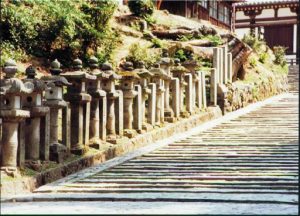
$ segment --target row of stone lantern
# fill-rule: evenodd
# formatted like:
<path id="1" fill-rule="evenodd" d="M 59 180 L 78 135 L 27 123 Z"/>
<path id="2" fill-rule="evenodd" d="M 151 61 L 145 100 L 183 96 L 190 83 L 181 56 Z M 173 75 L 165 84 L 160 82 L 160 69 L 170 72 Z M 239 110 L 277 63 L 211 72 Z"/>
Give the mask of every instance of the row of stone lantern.
<path id="1" fill-rule="evenodd" d="M 143 63 L 139 61 L 135 69 L 131 62 L 124 62 L 117 74 L 110 63 L 104 63 L 100 68 L 96 57 L 89 58 L 89 70 L 83 69 L 81 60 L 76 58 L 73 62 L 73 70 L 62 73 L 59 62 L 55 60 L 51 63 L 50 76 L 45 76 L 40 79 L 35 78 L 36 72 L 32 66 L 26 69 L 27 79 L 21 80 L 14 77 L 17 70 L 15 62 L 11 60 L 6 63 L 4 69 L 5 76 L 1 83 L 1 103 L 0 116 L 2 124 L 1 161 L 1 170 L 11 175 L 16 175 L 17 166 L 27 165 L 33 168 L 38 168 L 42 161 L 52 160 L 62 163 L 70 153 L 81 155 L 85 153 L 89 147 L 100 148 L 102 143 L 107 142 L 113 144 L 121 143 L 125 140 L 161 125 L 165 122 L 174 122 L 198 112 L 207 106 L 206 99 L 205 73 L 196 70 L 197 65 L 195 61 L 190 60 L 181 65 L 179 59 L 171 59 L 165 50 L 160 61 L 148 70 Z M 211 74 L 211 91 L 216 92 L 218 79 L 217 69 L 212 69 Z M 214 96 L 211 95 L 210 104 L 216 105 Z M 58 139 L 61 133 L 61 140 Z"/>

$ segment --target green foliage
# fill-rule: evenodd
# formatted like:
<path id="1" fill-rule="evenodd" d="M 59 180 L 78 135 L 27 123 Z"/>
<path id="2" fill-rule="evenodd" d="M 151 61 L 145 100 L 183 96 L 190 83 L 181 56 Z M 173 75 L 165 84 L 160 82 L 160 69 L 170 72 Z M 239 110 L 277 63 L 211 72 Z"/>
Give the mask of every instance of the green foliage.
<path id="1" fill-rule="evenodd" d="M 222 40 L 220 36 L 218 35 L 209 35 L 204 38 L 208 39 L 210 41 L 212 46 L 218 46 L 222 44 Z"/>
<path id="2" fill-rule="evenodd" d="M 187 34 L 189 35 L 183 35 L 179 36 L 179 41 L 184 41 L 182 42 L 188 41 L 194 39 L 195 39 L 193 35 L 191 34 Z"/>
<path id="3" fill-rule="evenodd" d="M 165 48 L 166 44 L 163 42 L 165 41 L 163 41 L 158 38 L 152 38 L 151 41 L 153 43 L 152 48 Z"/>
<path id="4" fill-rule="evenodd" d="M 146 15 L 144 18 L 144 19 L 148 24 L 152 25 L 157 23 L 157 21 L 154 17 L 150 15 Z"/>
<path id="5" fill-rule="evenodd" d="M 137 16 L 141 17 L 145 17 L 153 14 L 154 10 L 154 5 L 152 1 L 153 0 L 129 0 L 128 5 L 129 8 L 132 13 Z"/>
<path id="6" fill-rule="evenodd" d="M 257 65 L 257 61 L 254 57 L 250 57 L 249 62 L 250 64 L 254 69 Z"/>
<path id="7" fill-rule="evenodd" d="M 277 64 L 282 65 L 280 66 L 285 66 L 287 63 L 285 57 L 285 52 L 287 48 L 285 47 L 279 46 L 275 46 L 274 45 L 273 50 L 275 57 L 274 63 Z"/>
<path id="8" fill-rule="evenodd" d="M 0 54 L 1 56 L 0 61 L 1 59 L 0 65 L 1 67 L 4 66 L 5 61 L 11 58 L 18 62 L 19 61 L 23 61 L 27 60 L 28 56 L 26 54 L 23 50 L 19 48 L 15 48 L 12 44 L 5 42 L 1 44 Z"/>
<path id="9" fill-rule="evenodd" d="M 179 49 L 175 52 L 174 57 L 175 58 L 181 59 L 179 60 L 182 62 L 183 62 L 191 58 L 192 54 L 192 52 L 184 49 Z"/>
<path id="10" fill-rule="evenodd" d="M 242 37 L 242 41 L 251 47 L 255 52 L 260 53 L 263 51 L 262 49 L 266 44 L 264 40 L 259 40 L 259 39 L 255 37 L 250 34 L 245 34 L 243 38 Z"/>
<path id="11" fill-rule="evenodd" d="M 150 49 L 146 46 L 143 46 L 139 43 L 135 43 L 131 45 L 129 49 L 129 53 L 127 57 L 126 58 L 127 61 L 131 61 L 135 66 L 139 61 L 141 61 L 145 62 L 147 68 L 148 67 L 152 65 L 160 59 L 161 54 L 160 52 L 154 53 L 156 52 Z"/>
<path id="12" fill-rule="evenodd" d="M 0 36 L 2 41 L 12 44 L 15 47 L 25 50 L 27 54 L 43 57 L 60 59 L 65 66 L 70 60 L 77 56 L 83 58 L 89 49 L 94 49 L 105 44 L 105 40 L 110 39 L 109 22 L 116 8 L 116 3 L 110 0 L 98 1 L 87 1 L 83 0 L 71 1 L 37 0 L 25 0 L 21 1 L 1 1 L 2 8 L 1 25 L 1 31 Z"/>
<path id="13" fill-rule="evenodd" d="M 269 56 L 267 52 L 262 52 L 264 53 L 259 54 L 259 61 L 264 64 L 265 62 L 266 64 L 266 62 L 269 58 Z"/>

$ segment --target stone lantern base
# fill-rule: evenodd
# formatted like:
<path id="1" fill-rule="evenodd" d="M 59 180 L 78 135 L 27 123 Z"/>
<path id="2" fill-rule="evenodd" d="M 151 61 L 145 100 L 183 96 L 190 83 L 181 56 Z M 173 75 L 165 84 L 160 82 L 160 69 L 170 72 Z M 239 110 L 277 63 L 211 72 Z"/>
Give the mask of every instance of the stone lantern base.
<path id="1" fill-rule="evenodd" d="M 132 138 L 136 136 L 137 135 L 137 131 L 133 129 L 124 129 L 124 136 L 129 137 L 127 138 Z"/>
<path id="2" fill-rule="evenodd" d="M 150 124 L 144 122 L 143 124 L 142 122 L 142 130 L 146 131 L 147 132 L 151 131 L 152 129 L 153 131 L 153 126 Z"/>
<path id="3" fill-rule="evenodd" d="M 16 167 L 2 167 L 0 168 L 1 174 L 2 177 L 7 176 L 9 176 L 15 178 L 21 176 L 21 175 L 19 171 Z"/>
<path id="4" fill-rule="evenodd" d="M 114 144 L 120 144 L 128 142 L 128 137 L 126 137 L 115 135 L 109 135 L 108 134 L 107 139 L 106 141 L 109 143 Z"/>

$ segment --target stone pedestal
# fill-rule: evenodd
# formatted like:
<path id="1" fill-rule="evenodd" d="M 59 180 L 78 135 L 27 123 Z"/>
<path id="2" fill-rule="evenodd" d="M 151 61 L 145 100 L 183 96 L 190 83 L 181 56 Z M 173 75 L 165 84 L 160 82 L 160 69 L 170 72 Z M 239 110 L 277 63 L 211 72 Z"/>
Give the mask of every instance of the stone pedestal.
<path id="1" fill-rule="evenodd" d="M 150 125 L 154 126 L 155 124 L 156 108 L 156 84 L 154 83 L 150 83 L 149 86 L 150 92 L 148 102 L 148 112 L 147 121 Z"/>
<path id="2" fill-rule="evenodd" d="M 170 76 L 167 75 L 164 70 L 161 69 L 159 64 L 155 64 L 153 68 L 149 70 L 152 74 L 153 72 L 152 82 L 156 84 L 156 106 L 155 119 L 156 125 L 160 125 L 159 126 L 163 123 L 164 123 L 164 107 L 165 101 L 164 103 L 165 96 L 164 98 L 165 87 L 164 83 L 166 79 L 170 79 Z"/>
<path id="3" fill-rule="evenodd" d="M 193 101 L 193 96 L 194 94 L 193 89 L 193 85 L 192 74 L 186 74 L 185 77 L 185 81 L 187 84 L 185 90 L 186 106 L 187 111 L 191 114 L 195 113 L 194 112 Z"/>
<path id="4" fill-rule="evenodd" d="M 92 82 L 96 80 L 96 76 L 88 74 L 87 71 L 82 70 L 82 63 L 80 59 L 74 59 L 73 65 L 74 71 L 67 72 L 62 74 L 61 75 L 67 79 L 72 85 L 68 86 L 67 92 L 64 96 L 64 99 L 70 103 L 71 115 L 71 152 L 75 154 L 81 155 L 85 153 L 89 146 L 89 136 L 90 120 L 91 96 L 87 92 L 87 86 L 88 82 Z"/>
<path id="5" fill-rule="evenodd" d="M 50 111 L 49 107 L 42 106 L 43 96 L 43 92 L 47 86 L 42 81 L 35 78 L 36 74 L 35 67 L 29 66 L 26 70 L 27 79 L 23 80 L 26 82 L 29 82 L 33 84 L 34 88 L 33 92 L 26 97 L 23 98 L 22 103 L 23 108 L 30 111 L 30 118 L 26 120 L 24 129 L 25 137 L 25 157 L 27 166 L 31 168 L 36 170 L 40 170 L 40 160 L 49 160 L 49 125 Z"/>
<path id="6" fill-rule="evenodd" d="M 202 96 L 203 108 L 206 108 L 207 107 L 206 92 L 205 74 L 204 72 L 200 72 L 201 82 L 202 92 Z"/>
<path id="7" fill-rule="evenodd" d="M 202 108 L 202 103 L 203 105 L 202 98 L 202 90 L 201 81 L 200 72 L 197 72 L 197 78 L 195 87 L 196 97 L 196 103 L 199 110 L 203 109 Z"/>
<path id="8" fill-rule="evenodd" d="M 222 59 L 223 65 L 222 63 L 223 71 L 223 83 L 226 84 L 227 84 L 228 80 L 228 49 L 227 45 L 225 46 L 223 46 L 222 49 Z"/>
<path id="9" fill-rule="evenodd" d="M 133 109 L 134 119 L 133 126 L 135 130 L 139 133 L 140 133 L 144 132 L 142 130 L 143 117 L 142 119 L 143 112 L 142 114 L 142 89 L 140 85 L 135 85 L 135 90 L 137 93 L 136 97 L 134 99 L 134 111 Z"/>
<path id="10" fill-rule="evenodd" d="M 187 85 L 187 84 L 185 80 L 185 75 L 189 72 L 185 67 L 181 66 L 180 61 L 179 59 L 176 59 L 174 60 L 175 64 L 172 68 L 171 66 L 171 73 L 172 73 L 174 77 L 179 79 L 179 108 L 181 117 L 185 117 L 185 118 L 190 116 L 190 114 L 191 113 L 187 112 L 185 105 L 184 107 L 184 102 L 185 94 L 184 92 Z"/>
<path id="11" fill-rule="evenodd" d="M 171 85 L 172 91 L 172 108 L 174 112 L 174 116 L 177 120 L 180 116 L 180 86 L 179 79 L 177 78 L 173 78 L 172 81 Z"/>
<path id="12" fill-rule="evenodd" d="M 105 74 L 101 72 L 98 68 L 98 59 L 92 56 L 89 60 L 89 65 L 91 69 L 90 74 L 96 76 L 96 80 L 89 82 L 87 86 L 87 92 L 91 95 L 92 99 L 91 104 L 90 123 L 89 134 L 90 138 L 89 142 L 89 146 L 94 147 L 92 148 L 100 149 L 101 143 L 106 141 L 106 122 L 107 116 L 106 111 L 107 107 L 106 98 L 106 92 L 101 89 L 102 84 L 101 82 Z"/>
<path id="13" fill-rule="evenodd" d="M 121 90 L 116 90 L 115 83 L 116 81 L 121 79 L 121 76 L 116 74 L 112 69 L 112 65 L 108 63 L 104 63 L 101 67 L 101 72 L 105 75 L 102 80 L 102 89 L 106 92 L 107 96 L 107 108 L 106 137 L 106 141 L 113 144 L 117 144 L 123 142 L 123 137 L 122 139 L 123 133 L 123 94 Z"/>
<path id="14" fill-rule="evenodd" d="M 72 85 L 65 78 L 60 76 L 61 71 L 60 67 L 60 63 L 56 60 L 51 63 L 50 72 L 52 76 L 46 76 L 42 77 L 42 80 L 45 81 L 48 86 L 45 92 L 45 100 L 44 105 L 50 107 L 50 151 L 49 159 L 61 163 L 67 157 L 69 153 L 69 149 L 70 133 L 68 133 L 70 129 L 70 118 L 69 120 L 70 115 L 63 115 L 62 130 L 63 128 L 62 134 L 62 138 L 64 142 L 63 144 L 59 143 L 58 138 L 58 118 L 59 110 L 63 110 L 68 109 L 68 103 L 63 100 L 63 86 Z M 64 111 L 65 114 L 69 112 Z"/>
<path id="15" fill-rule="evenodd" d="M 32 92 L 34 88 L 33 83 L 23 83 L 20 79 L 13 78 L 17 71 L 16 63 L 12 60 L 8 60 L 5 64 L 4 71 L 5 75 L 4 79 L 0 80 L 1 91 L 0 98 L 0 117 L 2 121 L 1 162 L 1 174 L 8 175 L 14 177 L 19 175 L 17 168 L 18 148 L 21 153 L 19 154 L 24 154 L 25 151 L 24 146 L 23 134 L 19 134 L 20 130 L 20 123 L 30 116 L 30 112 L 22 109 L 22 99 Z M 19 161 L 20 164 L 24 161 Z M 23 126 L 21 130 L 25 129 Z"/>
<path id="16" fill-rule="evenodd" d="M 228 53 L 227 56 L 227 64 L 228 78 L 228 82 L 232 83 L 233 72 L 232 71 L 232 53 Z"/>
<path id="17" fill-rule="evenodd" d="M 217 76 L 216 69 L 214 68 L 211 69 L 210 87 L 210 103 L 212 106 L 216 106 L 217 104 Z"/>
<path id="18" fill-rule="evenodd" d="M 217 69 L 216 70 L 217 76 L 216 79 L 217 77 L 217 83 L 220 83 L 220 79 L 221 81 L 220 76 L 220 48 L 216 47 L 214 47 L 213 50 L 213 68 Z"/>

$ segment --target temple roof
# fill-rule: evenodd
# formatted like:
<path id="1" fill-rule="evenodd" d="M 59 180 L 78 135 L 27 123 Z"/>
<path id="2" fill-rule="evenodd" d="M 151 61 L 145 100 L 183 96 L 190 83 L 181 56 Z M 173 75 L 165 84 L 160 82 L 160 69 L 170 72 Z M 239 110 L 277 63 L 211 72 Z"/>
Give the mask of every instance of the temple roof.
<path id="1" fill-rule="evenodd" d="M 270 5 L 268 6 L 283 5 L 298 4 L 299 6 L 299 1 L 297 0 L 244 0 L 246 1 L 235 3 L 235 6 L 238 8 L 253 6 L 265 6 Z"/>

